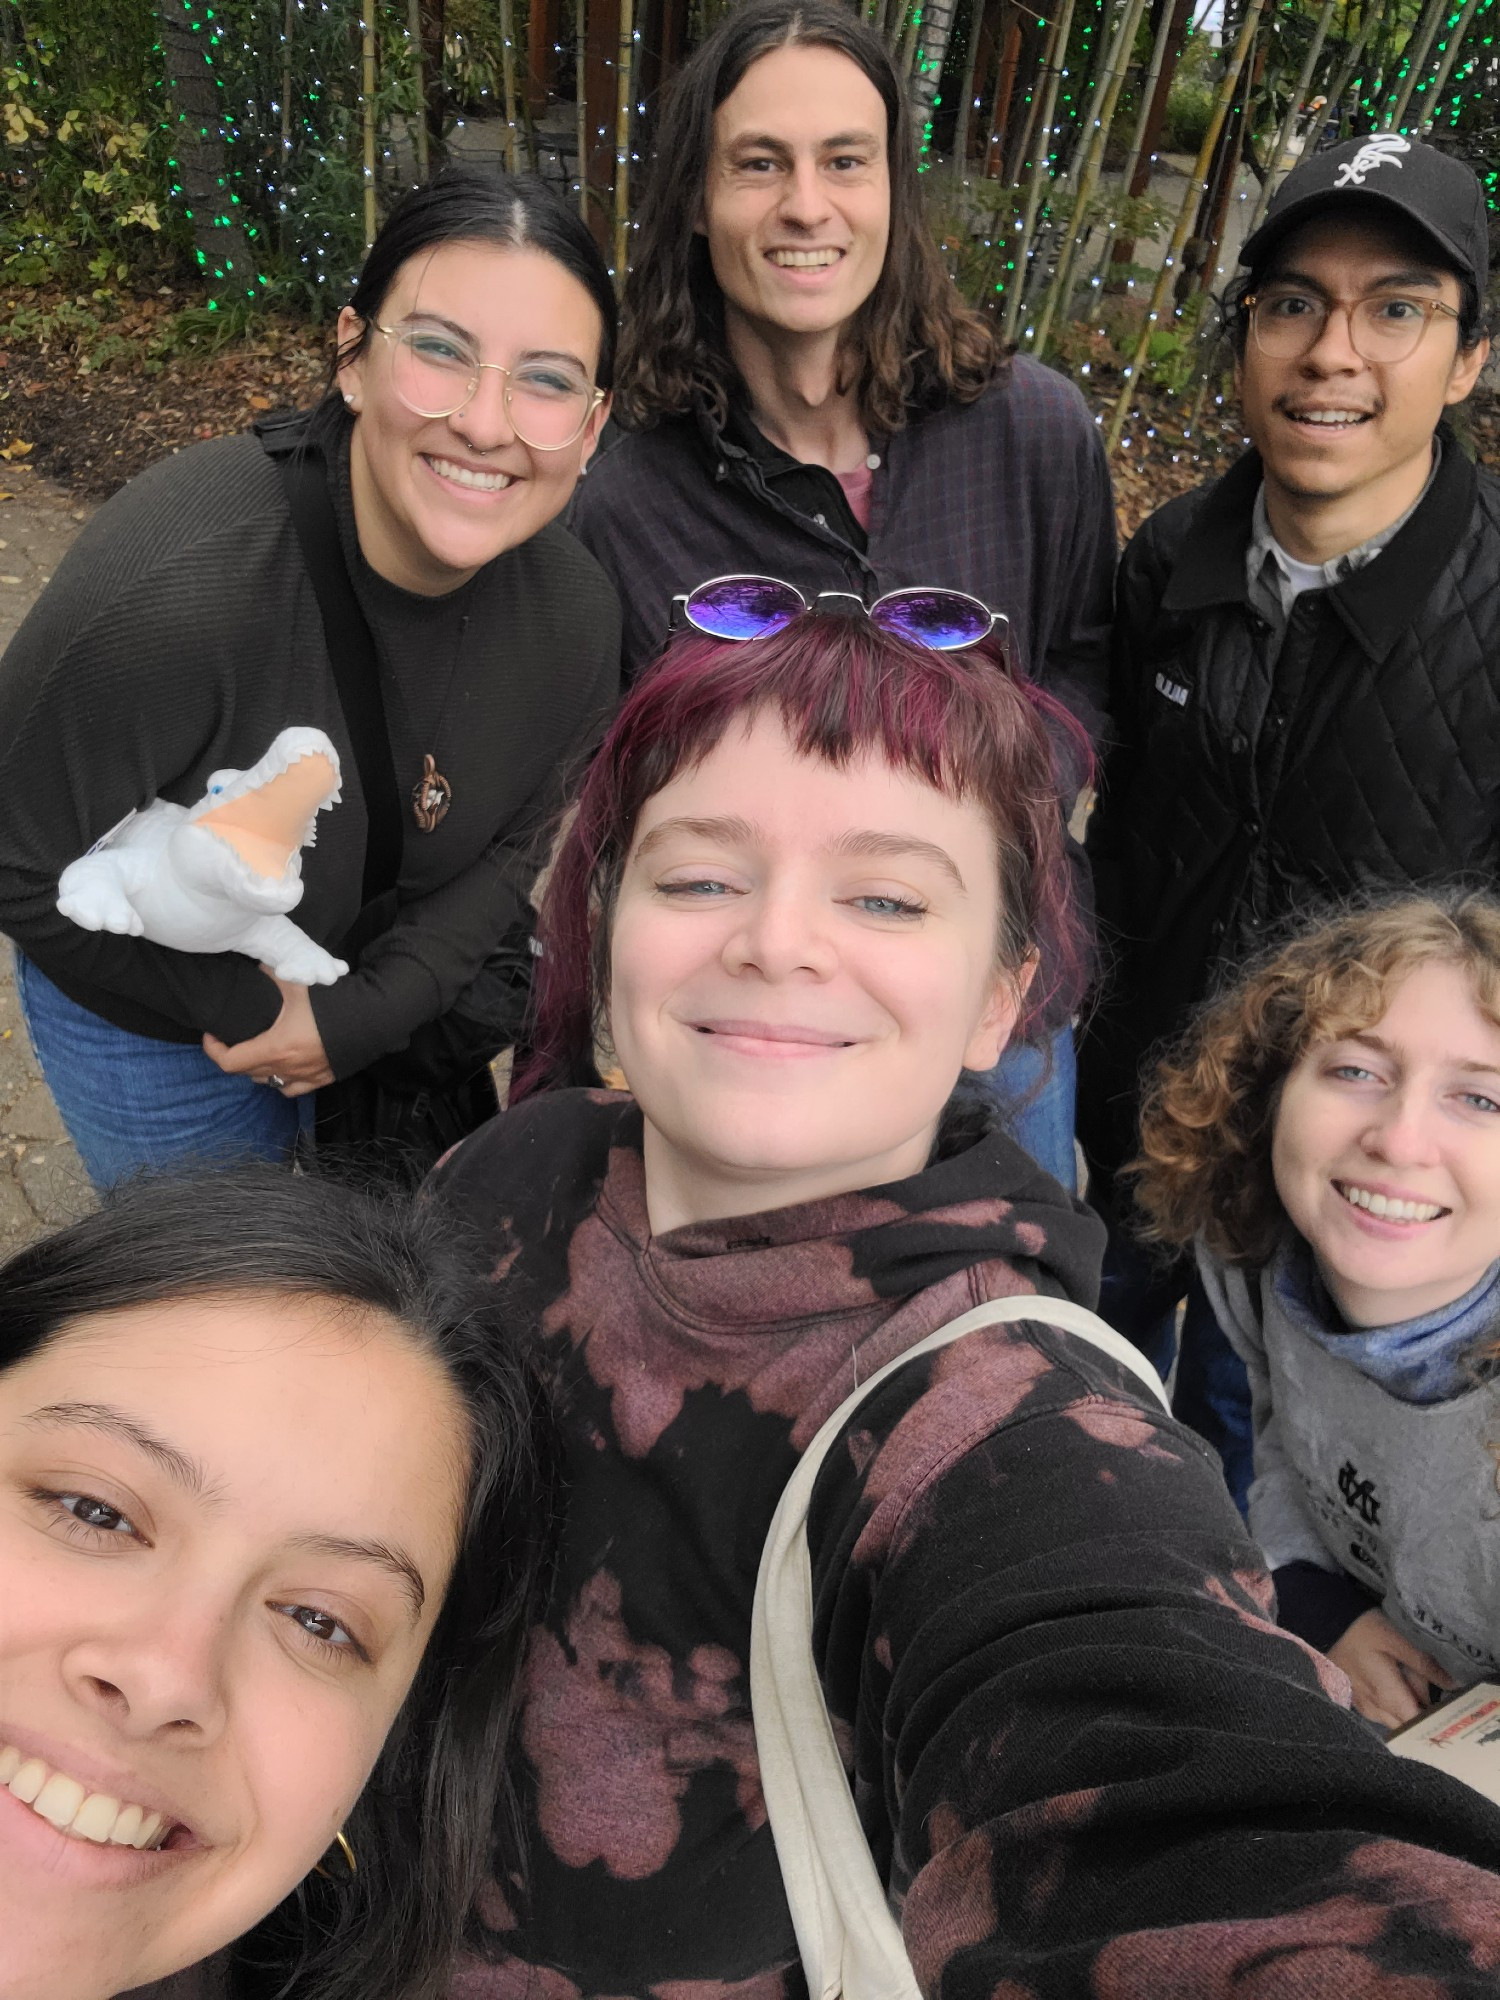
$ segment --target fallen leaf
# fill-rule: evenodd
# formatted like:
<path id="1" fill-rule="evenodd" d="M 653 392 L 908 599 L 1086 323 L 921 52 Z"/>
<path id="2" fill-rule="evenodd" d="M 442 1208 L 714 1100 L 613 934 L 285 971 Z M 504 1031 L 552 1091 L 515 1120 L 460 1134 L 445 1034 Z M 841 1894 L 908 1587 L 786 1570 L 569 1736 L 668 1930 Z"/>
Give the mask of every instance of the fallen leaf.
<path id="1" fill-rule="evenodd" d="M 34 449 L 33 443 L 14 438 L 9 444 L 0 449 L 0 460 L 11 461 L 24 457 Z"/>
<path id="2" fill-rule="evenodd" d="M 263 394 L 252 394 L 249 399 L 249 405 L 253 410 L 262 411 L 271 409 L 271 399 Z"/>
<path id="3" fill-rule="evenodd" d="M 4 490 L 0 490 L 0 502 L 10 500 L 15 497 L 12 491 Z"/>

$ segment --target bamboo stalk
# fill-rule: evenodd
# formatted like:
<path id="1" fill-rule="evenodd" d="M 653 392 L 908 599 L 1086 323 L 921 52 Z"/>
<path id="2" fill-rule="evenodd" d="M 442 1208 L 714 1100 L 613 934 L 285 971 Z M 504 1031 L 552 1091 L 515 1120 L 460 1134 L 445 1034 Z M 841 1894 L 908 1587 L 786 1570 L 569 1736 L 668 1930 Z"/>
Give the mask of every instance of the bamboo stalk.
<path id="1" fill-rule="evenodd" d="M 524 168 L 529 172 L 537 172 L 540 156 L 528 87 L 520 85 L 517 91 L 519 122 L 518 144 Z"/>
<path id="2" fill-rule="evenodd" d="M 1341 117 L 1340 107 L 1345 93 L 1365 52 L 1369 37 L 1377 17 L 1373 10 L 1367 9 L 1354 41 L 1350 47 L 1328 93 L 1327 106 L 1336 120 Z"/>
<path id="3" fill-rule="evenodd" d="M 586 0 L 575 0 L 576 45 L 575 66 L 575 134 L 578 158 L 578 191 L 580 215 L 588 222 L 588 117 L 586 79 L 587 57 L 586 28 Z"/>
<path id="4" fill-rule="evenodd" d="M 1255 232 L 1264 216 L 1279 180 L 1282 161 L 1295 129 L 1301 106 L 1307 94 L 1318 59 L 1321 54 L 1338 0 L 1325 0 L 1311 42 L 1287 107 L 1246 232 L 1246 241 Z"/>
<path id="5" fill-rule="evenodd" d="M 1127 197 L 1143 150 L 1156 85 L 1161 73 L 1174 23 L 1175 10 L 1170 0 L 1164 1 L 1147 71 L 1142 81 L 1140 106 L 1121 176 L 1121 190 Z M 1114 253 L 1116 238 L 1113 225 L 1107 234 L 1088 308 L 1089 321 L 1097 319 L 1103 296 L 1105 274 Z"/>
<path id="6" fill-rule="evenodd" d="M 517 134 L 518 117 L 514 52 L 514 23 L 513 0 L 499 0 L 504 108 L 507 128 L 505 153 L 507 170 L 514 175 L 519 169 L 519 144 Z"/>
<path id="7" fill-rule="evenodd" d="M 1105 446 L 1110 455 L 1117 448 L 1152 333 L 1156 331 L 1178 261 L 1191 229 L 1194 213 L 1203 193 L 1211 163 L 1261 15 L 1264 0 L 1250 0 L 1232 55 L 1218 88 L 1208 126 L 1154 290 L 1146 317 L 1113 412 Z"/>
<path id="8" fill-rule="evenodd" d="M 614 272 L 617 288 L 623 290 L 628 262 L 629 206 L 629 148 L 634 46 L 634 0 L 621 0 L 617 68 L 617 109 L 615 159 Z"/>
<path id="9" fill-rule="evenodd" d="M 1060 173 L 1053 177 L 1048 194 L 1044 230 L 1039 236 L 1033 263 L 1045 258 L 1047 246 L 1054 235 L 1060 235 L 1064 226 L 1058 217 L 1059 198 L 1071 187 L 1075 171 L 1080 167 L 1095 128 L 1106 84 L 1106 75 L 1122 24 L 1130 6 L 1130 0 L 1120 0 L 1120 11 L 1108 41 L 1108 52 L 1093 76 L 1083 111 L 1073 130 L 1072 150 Z M 1107 16 L 1109 0 L 1104 0 Z M 1066 43 L 1062 53 L 1066 60 Z"/>
<path id="10" fill-rule="evenodd" d="M 1389 116 L 1382 123 L 1385 129 L 1397 130 L 1400 126 L 1418 81 L 1425 72 L 1430 51 L 1440 22 L 1448 7 L 1449 0 L 1429 0 L 1428 8 L 1408 42 L 1406 73 L 1396 93 Z"/>
<path id="11" fill-rule="evenodd" d="M 1398 24 L 1391 16 L 1392 9 L 1377 8 L 1376 13 L 1376 33 L 1372 38 L 1371 47 L 1375 57 L 1375 78 L 1366 101 L 1372 106 L 1385 97 L 1399 60 L 1394 42 Z"/>
<path id="12" fill-rule="evenodd" d="M 376 46 L 373 17 L 367 16 L 362 23 L 362 94 L 363 128 L 364 235 L 366 251 L 373 245 L 376 232 L 375 139 Z"/>
<path id="13" fill-rule="evenodd" d="M 417 86 L 417 111 L 415 141 L 418 177 L 424 185 L 430 177 L 430 145 L 426 112 L 427 86 L 421 17 L 421 0 L 408 0 L 408 34 Z M 289 13 L 294 0 L 288 0 Z"/>
<path id="14" fill-rule="evenodd" d="M 292 40 L 296 17 L 296 0 L 286 0 L 282 41 L 283 57 L 280 128 L 280 151 L 277 180 L 278 194 L 283 197 L 278 213 L 280 219 L 278 233 L 280 243 L 285 249 L 286 233 L 285 177 L 290 165 L 292 141 L 292 114 L 291 103 L 294 85 L 294 74 L 292 56 Z"/>
<path id="15" fill-rule="evenodd" d="M 1109 129 L 1114 117 L 1146 0 L 1127 0 L 1106 59 L 1107 82 L 1099 106 L 1099 116 L 1086 135 L 1071 226 L 1037 320 L 1031 343 L 1033 353 L 1044 356 L 1054 317 L 1066 307 L 1075 261 L 1090 232 L 1086 212 L 1099 178 Z"/>
<path id="16" fill-rule="evenodd" d="M 1140 106 L 1122 173 L 1122 188 L 1128 192 L 1143 150 L 1153 96 L 1164 62 L 1174 23 L 1174 7 L 1164 3 L 1159 25 L 1154 40 L 1148 69 L 1142 83 Z"/>
<path id="17" fill-rule="evenodd" d="M 283 172 L 291 147 L 291 101 L 294 84 L 292 53 L 292 40 L 296 17 L 296 0 L 286 0 L 282 38 L 283 60 L 281 100 L 281 154 Z"/>
<path id="18" fill-rule="evenodd" d="M 976 78 L 977 60 L 983 25 L 983 0 L 976 0 L 966 56 L 965 69 L 958 104 L 953 145 L 952 164 L 955 177 L 962 180 L 966 171 L 970 127 Z M 997 53 L 1000 41 L 997 36 Z"/>
<path id="19" fill-rule="evenodd" d="M 1042 59 L 1028 99 L 1026 118 L 1019 144 L 1014 154 L 1018 172 L 1027 159 L 1037 132 L 1039 110 L 1042 96 L 1043 81 L 1052 45 L 1050 41 L 1044 44 Z M 1000 137 L 998 123 L 999 101 L 999 82 L 997 78 L 997 94 L 992 113 L 990 136 L 985 158 L 985 171 L 988 176 L 991 156 Z M 1004 157 L 1010 150 L 1008 139 L 996 164 L 998 172 L 1003 173 Z"/>
<path id="20" fill-rule="evenodd" d="M 1074 147 L 1060 180 L 1060 187 L 1069 184 L 1082 150 L 1094 128 L 1107 84 L 1107 75 L 1131 0 L 1120 0 L 1120 7 L 1103 61 L 1097 65 L 1089 87 L 1088 96 L 1075 134 Z M 1107 19 L 1109 8 L 1107 0 L 1103 11 Z"/>
<path id="21" fill-rule="evenodd" d="M 1421 137 L 1429 130 L 1435 117 L 1439 99 L 1455 66 L 1462 42 L 1479 9 L 1480 0 L 1468 0 L 1449 36 L 1443 59 L 1433 80 L 1428 96 L 1427 107 L 1418 126 L 1417 136 Z"/>
<path id="22" fill-rule="evenodd" d="M 1074 0 L 1065 0 L 1054 22 L 1041 68 L 1046 80 L 1035 135 L 1035 158 L 1020 231 L 1016 241 L 1012 284 L 1006 302 L 1003 330 L 1006 341 L 1013 340 L 1019 319 L 1026 278 L 1026 252 L 1033 233 L 1046 171 L 1046 146 L 1051 127 L 1074 8 Z"/>

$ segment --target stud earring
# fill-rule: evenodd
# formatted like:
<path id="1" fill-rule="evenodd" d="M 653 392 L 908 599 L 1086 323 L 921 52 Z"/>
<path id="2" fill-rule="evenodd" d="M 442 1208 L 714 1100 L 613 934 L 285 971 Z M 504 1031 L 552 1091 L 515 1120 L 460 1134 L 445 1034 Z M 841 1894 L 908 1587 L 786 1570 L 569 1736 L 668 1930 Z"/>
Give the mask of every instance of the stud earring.
<path id="1" fill-rule="evenodd" d="M 341 1827 L 335 1834 L 333 1844 L 340 1850 L 346 1873 L 340 1876 L 333 1873 L 320 1862 L 315 1865 L 314 1872 L 345 1887 L 354 1880 L 357 1874 L 357 1863 L 353 1848 Z"/>

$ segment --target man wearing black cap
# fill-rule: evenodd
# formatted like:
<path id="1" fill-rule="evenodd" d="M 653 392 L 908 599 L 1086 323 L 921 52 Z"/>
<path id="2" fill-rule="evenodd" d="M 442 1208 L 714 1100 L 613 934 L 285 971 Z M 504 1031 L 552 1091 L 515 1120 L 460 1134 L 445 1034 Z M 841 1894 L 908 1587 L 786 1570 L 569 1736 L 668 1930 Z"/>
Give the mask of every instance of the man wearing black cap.
<path id="1" fill-rule="evenodd" d="M 1113 739 L 1088 840 L 1111 979 L 1080 1056 L 1080 1131 L 1091 1166 L 1090 1192 L 1114 1224 L 1103 1310 L 1161 1362 L 1171 1357 L 1172 1311 L 1188 1274 L 1154 1271 L 1133 1241 L 1113 1177 L 1135 1151 L 1139 1072 L 1154 1044 L 1177 1031 L 1190 1007 L 1285 925 L 1327 898 L 1468 874 L 1493 883 L 1500 875 L 1500 479 L 1473 466 L 1442 420 L 1472 390 L 1489 351 L 1482 318 L 1488 264 L 1485 204 L 1476 176 L 1461 163 L 1398 133 L 1345 141 L 1294 170 L 1241 255 L 1247 268 L 1226 301 L 1244 421 L 1254 447 L 1221 478 L 1160 508 L 1130 543 L 1120 571 L 1112 693 Z M 1179 1412 L 1218 1444 L 1238 1498 L 1249 1485 L 1249 1409 L 1242 1368 L 1191 1295 L 1177 1382 Z"/>

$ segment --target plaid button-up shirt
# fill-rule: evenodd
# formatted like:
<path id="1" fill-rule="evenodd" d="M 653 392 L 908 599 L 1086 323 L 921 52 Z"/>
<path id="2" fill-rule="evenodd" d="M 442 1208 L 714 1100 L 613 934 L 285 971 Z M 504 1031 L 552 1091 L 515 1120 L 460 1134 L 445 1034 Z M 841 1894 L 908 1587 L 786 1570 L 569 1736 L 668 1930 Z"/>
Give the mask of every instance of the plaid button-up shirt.
<path id="1" fill-rule="evenodd" d="M 872 480 L 869 532 L 861 533 L 833 474 L 788 459 L 747 429 L 741 412 L 723 430 L 702 418 L 670 418 L 646 432 L 620 434 L 592 466 L 575 499 L 569 524 L 614 581 L 624 609 L 624 664 L 627 680 L 655 656 L 667 637 L 672 596 L 714 576 L 743 570 L 777 575 L 810 595 L 829 589 L 854 590 L 869 600 L 901 586 L 943 585 L 968 591 L 1008 617 L 1016 664 L 1065 702 L 1096 737 L 1104 714 L 1115 549 L 1112 496 L 1100 435 L 1075 385 L 1028 358 L 1016 358 L 979 400 L 916 417 L 895 436 L 870 441 L 882 460 Z"/>

